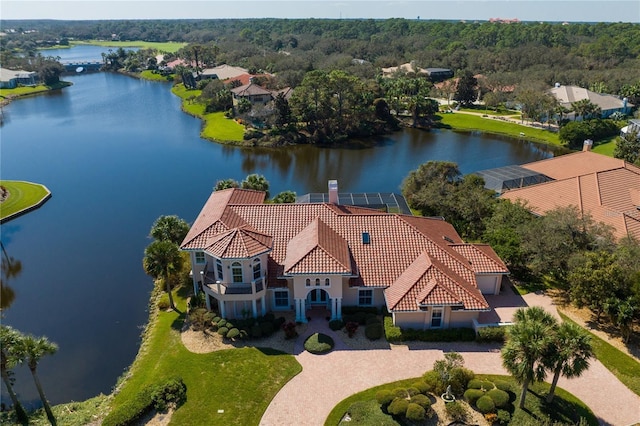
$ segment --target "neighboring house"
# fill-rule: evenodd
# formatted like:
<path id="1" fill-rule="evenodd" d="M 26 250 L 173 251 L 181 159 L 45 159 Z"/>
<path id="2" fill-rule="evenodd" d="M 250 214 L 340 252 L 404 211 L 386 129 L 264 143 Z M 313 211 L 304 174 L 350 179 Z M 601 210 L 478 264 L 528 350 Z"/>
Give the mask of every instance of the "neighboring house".
<path id="1" fill-rule="evenodd" d="M 445 80 L 454 76 L 454 72 L 452 70 L 443 68 L 427 68 L 423 70 L 425 71 L 432 81 L 438 81 Z"/>
<path id="2" fill-rule="evenodd" d="M 534 214 L 543 215 L 550 210 L 559 207 L 576 206 L 581 212 L 590 214 L 595 220 L 614 227 L 614 235 L 618 238 L 630 236 L 640 239 L 640 168 L 621 160 L 589 151 L 591 145 L 586 145 L 584 151 L 560 156 L 549 159 L 526 164 L 521 167 L 553 179 L 547 182 L 507 191 L 500 196 L 513 201 L 520 199 L 527 202 L 527 206 Z"/>
<path id="3" fill-rule="evenodd" d="M 38 80 L 38 76 L 36 72 L 32 72 L 21 70 L 12 70 L 4 68 L 0 68 L 0 88 L 15 88 L 19 85 L 24 85 L 28 86 L 37 84 Z"/>
<path id="4" fill-rule="evenodd" d="M 630 133 L 635 132 L 637 137 L 640 137 L 640 119 L 630 119 L 628 125 L 622 128 L 620 132 L 620 136 L 623 137 L 628 133 Z"/>
<path id="5" fill-rule="evenodd" d="M 285 99 L 290 99 L 293 90 L 289 87 L 278 90 L 271 91 L 262 87 L 255 83 L 251 82 L 250 83 L 234 88 L 230 90 L 233 97 L 233 105 L 237 106 L 240 99 L 246 99 L 253 105 L 265 105 L 269 102 L 277 97 L 280 93 L 284 94 Z"/>
<path id="6" fill-rule="evenodd" d="M 423 74 L 427 74 L 426 70 L 421 68 L 417 67 L 413 61 L 409 63 L 405 63 L 398 66 L 386 68 L 382 68 L 383 77 L 391 77 L 395 76 L 399 72 L 408 73 Z"/>
<path id="7" fill-rule="evenodd" d="M 225 64 L 212 68 L 208 68 L 201 71 L 200 76 L 201 79 L 218 79 L 223 80 L 232 79 L 244 74 L 248 74 L 248 70 L 240 67 L 235 67 Z"/>
<path id="8" fill-rule="evenodd" d="M 626 98 L 622 99 L 612 95 L 596 93 L 581 87 L 573 86 L 564 86 L 557 84 L 554 88 L 549 90 L 549 94 L 555 97 L 561 105 L 568 109 L 572 109 L 572 103 L 582 100 L 587 99 L 592 103 L 598 106 L 601 111 L 601 118 L 605 118 L 617 112 L 627 115 L 631 112 L 633 105 L 627 102 Z M 564 117 L 575 120 L 575 113 L 571 112 Z"/>
<path id="9" fill-rule="evenodd" d="M 206 293 L 206 306 L 227 318 L 264 315 L 268 311 L 295 311 L 296 321 L 307 322 L 307 309 L 325 308 L 332 319 L 341 318 L 342 306 L 385 307 L 392 313 L 395 325 L 420 329 L 471 326 L 481 312 L 491 309 L 484 296 L 499 294 L 503 276 L 510 272 L 489 245 L 464 243 L 451 225 L 440 218 L 430 218 L 386 213 L 372 209 L 337 204 L 337 184 L 330 188 L 329 203 L 287 204 L 264 204 L 264 192 L 238 189 L 229 189 L 212 193 L 181 245 L 181 249 L 190 252 L 194 290 Z"/>

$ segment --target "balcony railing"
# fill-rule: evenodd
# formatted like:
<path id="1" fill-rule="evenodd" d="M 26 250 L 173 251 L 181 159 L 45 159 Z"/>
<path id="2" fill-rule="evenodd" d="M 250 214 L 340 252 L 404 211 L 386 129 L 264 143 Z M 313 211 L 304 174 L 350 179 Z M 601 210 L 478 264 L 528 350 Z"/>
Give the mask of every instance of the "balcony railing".
<path id="1" fill-rule="evenodd" d="M 209 270 L 209 263 L 206 263 L 202 273 L 202 280 L 203 284 L 218 294 L 230 295 L 253 294 L 261 293 L 264 289 L 264 283 L 262 278 L 256 279 L 248 283 L 223 283 L 216 279 L 214 271 Z"/>

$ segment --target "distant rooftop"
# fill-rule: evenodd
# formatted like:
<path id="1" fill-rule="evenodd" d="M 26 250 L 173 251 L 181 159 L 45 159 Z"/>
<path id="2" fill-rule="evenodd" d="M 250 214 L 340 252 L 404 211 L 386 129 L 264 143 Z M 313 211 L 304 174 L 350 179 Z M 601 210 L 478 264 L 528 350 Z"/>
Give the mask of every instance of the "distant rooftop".
<path id="1" fill-rule="evenodd" d="M 553 180 L 553 179 L 539 172 L 515 165 L 497 168 L 484 170 L 474 173 L 480 176 L 485 180 L 485 188 L 493 190 L 499 194 L 510 189 L 521 188 Z"/>
<path id="2" fill-rule="evenodd" d="M 383 209 L 390 213 L 399 213 L 411 215 L 411 211 L 405 199 L 402 195 L 394 193 L 338 193 L 338 204 L 343 205 L 349 205 L 361 207 L 365 207 L 375 209 Z M 296 203 L 329 203 L 329 193 L 308 193 L 297 198 Z"/>

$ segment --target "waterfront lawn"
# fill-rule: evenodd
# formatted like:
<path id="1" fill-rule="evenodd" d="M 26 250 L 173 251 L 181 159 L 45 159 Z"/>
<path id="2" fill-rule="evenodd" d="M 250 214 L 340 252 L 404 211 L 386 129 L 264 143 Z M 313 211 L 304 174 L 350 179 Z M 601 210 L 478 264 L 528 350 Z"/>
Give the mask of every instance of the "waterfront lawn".
<path id="1" fill-rule="evenodd" d="M 181 48 L 187 45 L 187 43 L 175 42 L 158 42 L 136 41 L 121 41 L 99 40 L 91 40 L 89 41 L 84 41 L 70 42 L 74 45 L 92 45 L 108 47 L 123 48 L 133 48 L 156 49 L 161 52 L 175 53 Z"/>
<path id="2" fill-rule="evenodd" d="M 165 76 L 161 74 L 154 72 L 151 70 L 145 70 L 140 73 L 140 78 L 147 80 L 153 81 L 164 82 L 172 82 L 174 77 L 174 75 L 172 74 Z"/>
<path id="3" fill-rule="evenodd" d="M 478 131 L 538 142 L 549 144 L 557 146 L 562 146 L 557 133 L 545 129 L 523 126 L 518 124 L 490 118 L 484 118 L 479 116 L 468 114 L 452 113 L 454 114 L 440 114 L 436 116 L 440 123 L 440 127 L 450 128 L 454 130 L 474 131 Z M 524 137 L 519 134 L 524 132 Z"/>
<path id="4" fill-rule="evenodd" d="M 5 201 L 0 204 L 0 219 L 4 219 L 21 211 L 35 206 L 40 203 L 50 195 L 48 189 L 42 185 L 34 183 L 22 181 L 18 181 L 0 180 L 0 185 L 4 186 L 9 192 L 9 196 Z"/>
<path id="5" fill-rule="evenodd" d="M 269 403 L 282 386 L 301 371 L 301 366 L 293 356 L 266 349 L 248 348 L 224 350 L 206 354 L 191 353 L 182 345 L 180 332 L 186 314 L 171 311 L 157 313 L 136 360 L 131 369 L 130 376 L 113 399 L 112 408 L 116 408 L 133 399 L 141 390 L 179 375 L 187 386 L 187 401 L 172 415 L 171 424 L 182 425 L 241 425 L 258 424 Z M 186 299 L 177 293 L 174 299 L 180 311 L 185 311 Z"/>
<path id="6" fill-rule="evenodd" d="M 511 424 L 538 424 L 544 417 L 549 417 L 554 421 L 564 422 L 572 424 L 577 423 L 577 417 L 584 417 L 589 425 L 598 426 L 598 421 L 595 415 L 582 401 L 563 389 L 556 387 L 556 396 L 553 403 L 547 405 L 544 399 L 550 387 L 549 383 L 534 383 L 530 388 L 525 404 L 525 410 L 516 408 L 512 415 Z M 370 416 L 355 424 L 367 425 L 372 424 L 382 424 L 377 421 L 383 419 L 380 415 L 381 411 L 372 409 L 373 405 L 363 404 L 371 401 L 375 402 L 375 394 L 380 390 L 392 390 L 396 388 L 406 388 L 421 378 L 412 378 L 375 387 L 353 395 L 347 398 L 336 405 L 325 421 L 326 426 L 338 425 L 343 416 L 356 404 L 355 408 L 361 415 Z M 513 406 L 517 408 L 519 401 L 520 387 L 511 376 L 477 374 L 475 378 L 493 381 L 500 381 L 507 382 L 510 386 L 510 391 Z M 383 415 L 387 419 L 391 419 L 391 416 Z M 387 424 L 400 424 L 398 423 L 383 423 Z M 353 420 L 350 424 L 354 424 Z"/>
<path id="7" fill-rule="evenodd" d="M 640 363 L 632 357 L 616 348 L 607 342 L 585 329 L 590 334 L 596 358 L 622 382 L 626 387 L 639 396 L 640 396 Z M 564 321 L 574 322 L 561 312 L 560 315 Z"/>
<path id="8" fill-rule="evenodd" d="M 71 83 L 62 81 L 57 84 L 50 86 L 43 85 L 29 86 L 19 86 L 15 88 L 4 88 L 0 89 L 0 97 L 8 99 L 38 94 L 46 92 L 53 90 L 60 89 L 71 85 Z"/>

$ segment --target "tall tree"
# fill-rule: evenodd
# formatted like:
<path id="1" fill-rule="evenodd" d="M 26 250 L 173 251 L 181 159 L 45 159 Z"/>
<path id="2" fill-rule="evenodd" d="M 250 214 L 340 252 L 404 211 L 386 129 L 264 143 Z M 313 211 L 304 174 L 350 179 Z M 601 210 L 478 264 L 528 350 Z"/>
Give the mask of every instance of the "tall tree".
<path id="1" fill-rule="evenodd" d="M 38 364 L 43 357 L 49 355 L 53 355 L 57 351 L 58 347 L 55 343 L 50 342 L 46 337 L 36 337 L 29 335 L 22 337 L 20 344 L 20 351 L 30 370 L 34 380 L 35 384 L 49 421 L 51 425 L 55 426 L 57 422 L 46 397 L 39 378 L 37 374 L 37 368 Z"/>
<path id="2" fill-rule="evenodd" d="M 545 357 L 544 361 L 549 369 L 554 374 L 550 389 L 546 399 L 548 403 L 552 402 L 558 381 L 561 375 L 567 378 L 572 378 L 579 377 L 589 368 L 589 361 L 594 355 L 590 336 L 579 326 L 573 323 L 563 322 L 559 326 L 553 343 L 550 348 L 550 352 Z"/>
<path id="3" fill-rule="evenodd" d="M 189 230 L 189 226 L 187 222 L 175 215 L 162 215 L 153 224 L 150 232 L 150 236 L 155 239 L 161 241 L 170 241 L 178 245 L 184 240 Z"/>
<path id="4" fill-rule="evenodd" d="M 621 159 L 633 164 L 640 165 L 640 133 L 635 130 L 628 132 L 622 136 L 619 137 L 614 148 L 614 157 Z"/>
<path id="5" fill-rule="evenodd" d="M 171 277 L 182 268 L 183 259 L 176 244 L 170 241 L 155 241 L 145 248 L 143 263 L 143 268 L 146 273 L 156 279 L 163 279 L 165 284 L 168 295 L 171 308 L 176 309 L 173 299 L 171 289 Z"/>
<path id="6" fill-rule="evenodd" d="M 246 189 L 250 189 L 265 192 L 268 199 L 269 195 L 269 183 L 263 175 L 253 174 L 249 174 L 241 183 L 241 188 Z"/>
<path id="7" fill-rule="evenodd" d="M 240 183 L 233 179 L 228 179 L 220 180 L 216 182 L 216 184 L 214 188 L 215 191 L 218 191 L 231 188 L 238 188 L 240 187 Z"/>
<path id="8" fill-rule="evenodd" d="M 20 342 L 23 336 L 17 330 L 5 325 L 0 325 L 0 374 L 5 385 L 16 412 L 16 416 L 19 422 L 23 424 L 28 424 L 28 417 L 26 412 L 19 401 L 12 385 L 11 370 L 20 361 L 19 350 Z"/>
<path id="9" fill-rule="evenodd" d="M 507 340 L 501 351 L 503 365 L 522 387 L 519 404 L 519 408 L 524 409 L 529 384 L 533 381 L 542 381 L 546 374 L 544 363 L 553 343 L 557 322 L 555 318 L 539 307 L 519 308 L 514 315 L 514 324 L 507 330 Z"/>
<path id="10" fill-rule="evenodd" d="M 456 91 L 454 95 L 454 99 L 464 106 L 472 105 L 477 98 L 477 79 L 473 75 L 473 73 L 469 70 L 464 70 L 459 76 L 457 87 Z"/>

